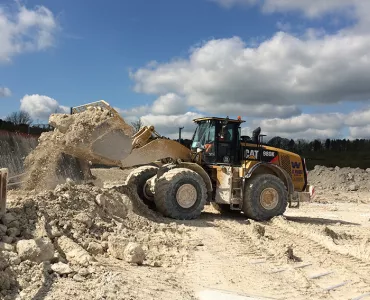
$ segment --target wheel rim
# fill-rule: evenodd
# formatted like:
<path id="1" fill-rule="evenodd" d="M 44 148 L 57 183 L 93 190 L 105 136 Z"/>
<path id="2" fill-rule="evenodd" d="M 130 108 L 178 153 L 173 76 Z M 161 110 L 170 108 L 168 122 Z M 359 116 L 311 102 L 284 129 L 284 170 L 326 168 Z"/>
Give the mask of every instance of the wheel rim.
<path id="1" fill-rule="evenodd" d="M 192 207 L 195 203 L 197 199 L 197 192 L 195 187 L 191 184 L 183 184 L 183 185 L 179 187 L 176 193 L 176 200 L 179 205 L 183 208 L 188 208 Z"/>
<path id="2" fill-rule="evenodd" d="M 143 187 L 143 193 L 144 197 L 151 201 L 155 200 L 154 199 L 154 196 L 151 191 L 149 186 L 146 182 Z"/>
<path id="3" fill-rule="evenodd" d="M 278 193 L 274 188 L 267 188 L 263 190 L 260 196 L 260 203 L 264 209 L 271 210 L 275 208 L 277 206 L 279 198 Z"/>

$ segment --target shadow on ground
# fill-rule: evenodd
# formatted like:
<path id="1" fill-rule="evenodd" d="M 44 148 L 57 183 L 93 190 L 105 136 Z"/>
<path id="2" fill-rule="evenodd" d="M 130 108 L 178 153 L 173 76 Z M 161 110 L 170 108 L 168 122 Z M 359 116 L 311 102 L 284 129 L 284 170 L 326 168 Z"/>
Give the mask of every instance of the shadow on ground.
<path id="1" fill-rule="evenodd" d="M 289 221 L 300 223 L 311 224 L 322 224 L 322 225 L 326 224 L 326 225 L 330 224 L 334 224 L 349 225 L 359 226 L 362 224 L 357 223 L 349 222 L 341 220 L 335 219 L 318 218 L 312 217 L 303 217 L 299 216 L 299 217 L 290 216 L 286 216 L 286 219 Z"/>

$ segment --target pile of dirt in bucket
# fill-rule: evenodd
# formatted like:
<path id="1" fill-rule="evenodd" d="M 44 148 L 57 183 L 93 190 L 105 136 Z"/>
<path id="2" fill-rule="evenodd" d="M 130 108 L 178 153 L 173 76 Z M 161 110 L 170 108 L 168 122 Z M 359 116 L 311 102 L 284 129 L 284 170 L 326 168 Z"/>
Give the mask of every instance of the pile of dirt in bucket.
<path id="1" fill-rule="evenodd" d="M 41 190 L 47 188 L 54 188 L 58 183 L 66 182 L 65 169 L 70 171 L 68 175 L 74 179 L 89 178 L 90 173 L 86 162 L 96 160 L 97 156 L 91 151 L 91 146 L 93 142 L 106 132 L 114 130 L 123 132 L 123 136 L 132 137 L 132 127 L 128 125 L 121 119 L 113 116 L 109 110 L 98 107 L 89 107 L 88 109 L 79 113 L 71 115 L 63 114 L 52 114 L 49 119 L 49 123 L 55 128 L 54 131 L 44 133 L 40 136 L 38 145 L 26 158 L 24 162 L 26 171 L 25 182 L 22 187 L 27 190 Z M 63 160 L 63 156 L 68 155 L 75 158 L 79 158 L 78 163 L 71 164 Z M 115 164 L 110 160 L 104 160 L 104 157 L 99 157 L 99 163 L 108 163 Z M 102 146 L 113 148 L 113 145 L 108 142 Z M 76 176 L 70 176 L 77 172 Z"/>

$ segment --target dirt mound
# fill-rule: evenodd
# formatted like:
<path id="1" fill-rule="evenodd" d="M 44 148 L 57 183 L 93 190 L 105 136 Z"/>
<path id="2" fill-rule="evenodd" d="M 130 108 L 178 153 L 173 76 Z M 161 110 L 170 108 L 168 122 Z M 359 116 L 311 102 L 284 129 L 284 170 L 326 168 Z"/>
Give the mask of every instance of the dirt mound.
<path id="1" fill-rule="evenodd" d="M 365 170 L 358 168 L 341 168 L 337 167 L 333 168 L 329 168 L 324 166 L 315 166 L 315 168 L 309 172 L 308 181 L 312 184 L 320 188 L 325 189 L 347 191 L 370 191 L 370 169 Z"/>
<path id="2" fill-rule="evenodd" d="M 113 264 L 117 261 L 131 265 L 139 265 L 150 267 L 169 267 L 177 265 L 187 259 L 188 251 L 192 245 L 188 228 L 183 225 L 166 222 L 153 212 L 137 203 L 141 203 L 130 186 L 111 188 L 100 188 L 91 184 L 77 185 L 70 180 L 64 184 L 58 185 L 54 190 L 46 191 L 36 194 L 29 192 L 23 192 L 11 202 L 7 213 L 0 222 L 0 234 L 2 241 L 0 245 L 0 291 L 6 299 L 12 299 L 21 292 L 25 299 L 31 299 L 45 285 L 63 278 L 71 278 L 78 282 L 101 277 L 104 273 L 102 262 Z M 12 192 L 13 197 L 17 194 Z"/>
<path id="3" fill-rule="evenodd" d="M 53 132 L 44 133 L 40 136 L 38 145 L 25 159 L 25 167 L 27 174 L 23 188 L 27 190 L 41 190 L 47 188 L 53 188 L 59 183 L 63 182 L 66 177 L 63 168 L 67 166 L 60 162 L 65 154 L 81 159 L 80 164 L 86 164 L 88 160 L 93 161 L 98 157 L 91 152 L 91 143 L 108 129 L 119 129 L 129 136 L 133 134 L 130 126 L 126 124 L 121 120 L 113 117 L 109 111 L 98 107 L 91 107 L 80 113 L 71 115 L 63 114 L 52 114 L 49 119 L 49 123 L 56 128 Z M 86 177 L 86 166 L 80 166 L 83 170 L 83 178 Z M 112 161 L 104 161 L 104 158 L 99 158 L 99 162 L 104 163 L 112 163 Z M 73 169 L 79 169 L 74 166 L 70 170 L 73 175 Z M 106 146 L 111 147 L 111 145 Z"/>

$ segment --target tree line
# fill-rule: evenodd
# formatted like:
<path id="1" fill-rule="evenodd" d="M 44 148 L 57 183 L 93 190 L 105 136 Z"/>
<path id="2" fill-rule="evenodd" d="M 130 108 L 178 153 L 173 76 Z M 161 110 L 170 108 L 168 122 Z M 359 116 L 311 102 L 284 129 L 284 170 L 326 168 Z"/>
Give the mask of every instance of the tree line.
<path id="1" fill-rule="evenodd" d="M 370 168 L 370 139 L 357 139 L 353 140 L 345 139 L 318 139 L 310 140 L 300 139 L 294 140 L 276 136 L 265 142 L 263 144 L 293 152 L 305 157 L 308 169 L 312 169 L 316 165 L 323 165 L 329 167 L 349 167 L 356 168 L 358 167 L 363 169 Z M 0 130 L 4 130 L 14 132 L 19 132 L 39 135 L 43 133 L 54 129 L 48 124 L 42 125 L 31 125 L 33 121 L 29 114 L 23 111 L 10 113 L 4 120 L 0 120 Z M 136 133 L 144 124 L 140 118 L 138 121 L 130 123 Z M 190 149 L 192 141 L 188 139 L 182 139 L 180 143 Z"/>
<path id="2" fill-rule="evenodd" d="M 4 120 L 0 119 L 0 130 L 6 130 L 4 131 L 23 133 L 36 135 L 40 135 L 41 133 L 49 131 L 53 129 L 50 125 L 46 124 L 36 124 L 32 125 L 33 121 L 31 117 L 28 112 L 22 111 L 18 111 L 9 114 Z"/>
<path id="3" fill-rule="evenodd" d="M 308 168 L 311 169 L 316 165 L 323 165 L 329 167 L 342 167 L 361 168 L 363 169 L 370 168 L 370 139 L 356 139 L 352 140 L 346 139 L 322 139 L 324 140 L 316 139 L 310 141 L 302 139 L 295 140 L 278 137 L 274 137 L 265 144 L 296 153 L 306 158 Z"/>

